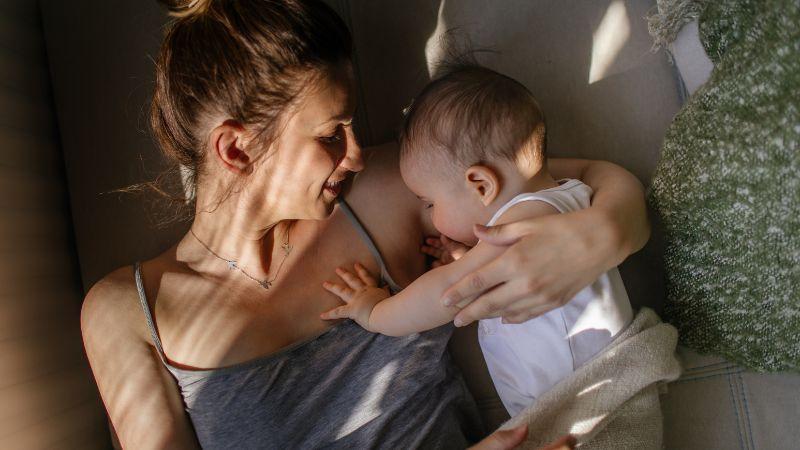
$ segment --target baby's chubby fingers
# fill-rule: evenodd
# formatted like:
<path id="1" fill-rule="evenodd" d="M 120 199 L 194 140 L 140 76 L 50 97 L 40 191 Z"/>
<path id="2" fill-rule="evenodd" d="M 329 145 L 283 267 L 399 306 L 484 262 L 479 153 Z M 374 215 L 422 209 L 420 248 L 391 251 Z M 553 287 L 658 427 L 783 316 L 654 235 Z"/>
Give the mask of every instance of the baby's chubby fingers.
<path id="1" fill-rule="evenodd" d="M 377 287 L 378 284 L 377 279 L 370 274 L 368 270 L 358 263 L 357 262 L 354 266 L 355 270 L 363 284 L 370 287 Z"/>
<path id="2" fill-rule="evenodd" d="M 320 314 L 320 318 L 323 320 L 333 320 L 337 319 L 350 318 L 350 309 L 347 305 L 343 305 L 328 311 Z"/>
<path id="3" fill-rule="evenodd" d="M 350 302 L 352 300 L 354 293 L 353 289 L 338 283 L 332 283 L 327 281 L 323 283 L 323 288 L 337 296 L 346 302 Z"/>
<path id="4" fill-rule="evenodd" d="M 426 254 L 432 256 L 433 258 L 440 259 L 443 253 L 443 250 L 439 248 L 431 247 L 433 246 L 422 245 L 420 248 L 420 252 L 424 254 Z"/>
<path id="5" fill-rule="evenodd" d="M 355 290 L 360 289 L 364 287 L 364 283 L 355 275 L 349 271 L 340 267 L 337 267 L 336 270 L 337 275 L 351 288 Z"/>
<path id="6" fill-rule="evenodd" d="M 444 235 L 439 236 L 441 237 L 427 237 L 425 240 L 426 245 L 435 248 L 442 248 L 442 244 L 441 239 Z"/>

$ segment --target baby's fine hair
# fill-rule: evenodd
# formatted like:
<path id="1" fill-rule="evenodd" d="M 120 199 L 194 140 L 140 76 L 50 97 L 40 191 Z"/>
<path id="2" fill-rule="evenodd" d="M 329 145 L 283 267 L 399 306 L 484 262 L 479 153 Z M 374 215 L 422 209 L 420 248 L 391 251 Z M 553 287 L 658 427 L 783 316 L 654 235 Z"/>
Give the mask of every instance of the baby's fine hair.
<path id="1" fill-rule="evenodd" d="M 535 99 L 528 89 L 516 80 L 474 63 L 460 63 L 446 66 L 440 75 L 427 85 L 407 110 L 405 120 L 400 132 L 401 159 L 412 158 L 430 162 L 429 156 L 444 156 L 448 162 L 456 163 L 459 169 L 503 159 L 513 162 L 522 160 L 544 165 L 546 134 L 544 116 Z"/>

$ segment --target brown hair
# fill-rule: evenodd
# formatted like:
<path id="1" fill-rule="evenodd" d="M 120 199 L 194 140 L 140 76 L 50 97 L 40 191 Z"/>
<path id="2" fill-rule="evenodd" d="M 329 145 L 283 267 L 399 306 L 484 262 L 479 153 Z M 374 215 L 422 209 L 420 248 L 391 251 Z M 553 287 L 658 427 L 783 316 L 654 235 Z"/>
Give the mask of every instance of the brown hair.
<path id="1" fill-rule="evenodd" d="M 175 19 L 168 25 L 156 64 L 155 90 L 151 106 L 151 122 L 152 132 L 166 156 L 182 167 L 183 178 L 193 196 L 198 174 L 201 170 L 208 130 L 205 121 L 214 116 L 222 116 L 254 129 L 261 143 L 268 143 L 277 136 L 281 114 L 317 76 L 323 76 L 334 67 L 351 59 L 352 39 L 346 25 L 332 9 L 319 0 L 158 0 L 168 6 Z"/>
<path id="2" fill-rule="evenodd" d="M 503 158 L 513 162 L 521 157 L 544 164 L 546 141 L 544 116 L 530 91 L 516 80 L 472 62 L 455 62 L 442 64 L 439 76 L 427 85 L 406 111 L 406 118 L 400 132 L 401 158 L 437 155 L 445 155 L 448 161 L 455 162 L 459 169 Z"/>

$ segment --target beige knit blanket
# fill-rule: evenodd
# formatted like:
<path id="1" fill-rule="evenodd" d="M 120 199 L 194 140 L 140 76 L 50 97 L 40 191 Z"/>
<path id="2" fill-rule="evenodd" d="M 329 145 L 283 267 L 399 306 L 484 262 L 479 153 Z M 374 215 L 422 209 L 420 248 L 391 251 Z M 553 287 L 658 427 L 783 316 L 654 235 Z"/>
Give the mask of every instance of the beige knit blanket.
<path id="1" fill-rule="evenodd" d="M 510 428 L 527 420 L 529 428 L 528 437 L 521 448 L 537 449 L 568 433 L 576 437 L 580 448 L 593 449 L 661 449 L 663 429 L 659 398 L 659 387 L 668 382 L 677 379 L 682 370 L 675 356 L 677 332 L 673 326 L 663 323 L 651 309 L 642 308 L 627 329 L 601 354 L 537 399 L 535 403 L 500 428 Z"/>

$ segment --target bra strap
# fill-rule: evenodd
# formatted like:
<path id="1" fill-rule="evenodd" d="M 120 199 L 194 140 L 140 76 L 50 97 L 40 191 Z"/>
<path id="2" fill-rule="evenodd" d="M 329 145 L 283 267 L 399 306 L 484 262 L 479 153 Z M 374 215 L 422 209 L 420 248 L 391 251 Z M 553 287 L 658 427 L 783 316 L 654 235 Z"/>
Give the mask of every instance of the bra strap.
<path id="1" fill-rule="evenodd" d="M 381 273 L 381 278 L 388 286 L 391 292 L 394 293 L 398 292 L 403 289 L 394 281 L 389 273 L 381 255 L 376 246 L 373 240 L 355 214 L 343 198 L 339 197 L 337 199 L 340 206 L 351 222 L 362 239 L 367 245 L 374 258 L 376 259 L 380 267 Z"/>
<path id="2" fill-rule="evenodd" d="M 140 300 L 148 327 L 149 327 L 154 344 L 161 359 L 164 364 L 167 364 L 166 357 L 163 350 L 162 344 L 153 320 L 149 305 L 147 301 L 142 278 L 141 271 L 141 263 L 137 260 L 134 265 L 134 272 L 136 284 Z"/>

